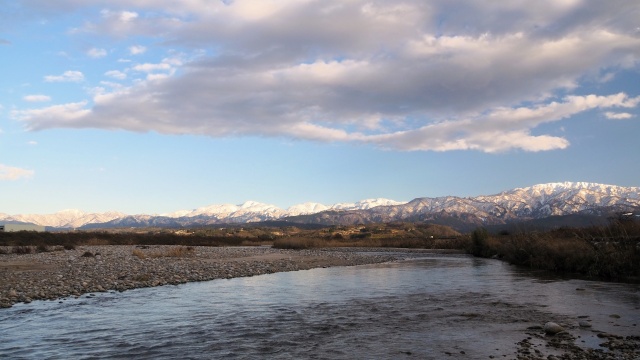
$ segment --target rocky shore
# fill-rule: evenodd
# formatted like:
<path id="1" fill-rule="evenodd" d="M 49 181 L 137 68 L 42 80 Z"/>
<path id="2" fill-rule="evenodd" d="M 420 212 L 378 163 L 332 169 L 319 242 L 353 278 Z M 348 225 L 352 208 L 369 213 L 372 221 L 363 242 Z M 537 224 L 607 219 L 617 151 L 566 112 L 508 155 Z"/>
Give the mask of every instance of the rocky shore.
<path id="1" fill-rule="evenodd" d="M 61 247 L 48 252 L 29 254 L 16 254 L 10 253 L 0 254 L 0 308 L 22 302 L 27 303 L 36 300 L 53 300 L 106 291 L 123 291 L 129 289 L 225 278 L 244 277 L 278 272 L 304 270 L 318 267 L 347 266 L 393 261 L 397 257 L 390 255 L 356 253 L 352 251 L 296 250 L 283 250 L 266 247 L 195 247 L 173 246 L 82 246 L 67 251 Z"/>

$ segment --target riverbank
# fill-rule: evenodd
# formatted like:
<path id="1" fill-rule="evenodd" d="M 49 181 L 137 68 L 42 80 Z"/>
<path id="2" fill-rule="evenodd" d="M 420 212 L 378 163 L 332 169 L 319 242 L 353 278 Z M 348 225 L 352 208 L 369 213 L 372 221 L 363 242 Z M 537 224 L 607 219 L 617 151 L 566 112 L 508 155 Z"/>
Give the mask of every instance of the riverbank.
<path id="1" fill-rule="evenodd" d="M 61 247 L 48 252 L 21 254 L 0 254 L 0 307 L 8 307 L 21 302 L 28 303 L 35 300 L 55 300 L 108 291 L 124 291 L 130 289 L 226 278 L 244 277 L 270 273 L 303 270 L 322 267 L 362 265 L 396 260 L 396 256 L 388 255 L 356 253 L 345 249 L 344 251 L 306 250 L 299 251 L 276 249 L 269 247 L 217 247 L 153 245 L 149 246 L 131 245 L 111 245 L 107 246 L 79 246 L 68 251 Z"/>

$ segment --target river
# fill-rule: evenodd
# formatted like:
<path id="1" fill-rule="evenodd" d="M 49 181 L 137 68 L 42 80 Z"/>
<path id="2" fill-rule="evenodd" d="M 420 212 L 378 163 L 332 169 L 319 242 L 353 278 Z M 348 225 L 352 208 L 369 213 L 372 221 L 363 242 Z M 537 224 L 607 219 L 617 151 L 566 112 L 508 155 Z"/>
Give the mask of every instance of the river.
<path id="1" fill-rule="evenodd" d="M 472 359 L 515 358 L 519 342 L 528 337 L 526 329 L 552 320 L 567 327 L 581 348 L 598 348 L 601 341 L 597 336 L 598 331 L 626 336 L 640 334 L 640 285 L 554 278 L 516 268 L 496 260 L 472 258 L 464 255 L 422 254 L 418 257 L 391 263 L 351 267 L 336 267 L 132 290 L 121 293 L 111 292 L 93 294 L 61 301 L 37 301 L 0 310 L 0 358 L 21 359 L 103 358 L 172 359 L 399 359 L 440 359 L 444 357 Z M 578 321 L 588 321 L 591 327 L 578 327 Z M 549 354 L 555 349 L 543 349 Z"/>

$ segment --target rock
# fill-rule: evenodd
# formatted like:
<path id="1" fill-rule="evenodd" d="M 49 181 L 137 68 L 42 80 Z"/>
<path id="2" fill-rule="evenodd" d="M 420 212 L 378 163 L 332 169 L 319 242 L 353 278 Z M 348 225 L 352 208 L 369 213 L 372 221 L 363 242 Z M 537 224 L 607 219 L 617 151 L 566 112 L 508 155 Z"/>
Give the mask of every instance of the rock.
<path id="1" fill-rule="evenodd" d="M 592 327 L 592 324 L 586 321 L 580 321 L 579 324 L 580 327 L 584 327 L 587 328 Z"/>
<path id="2" fill-rule="evenodd" d="M 545 333 L 550 335 L 554 335 L 561 332 L 565 330 L 563 327 L 553 322 L 548 322 L 544 325 L 543 329 Z"/>

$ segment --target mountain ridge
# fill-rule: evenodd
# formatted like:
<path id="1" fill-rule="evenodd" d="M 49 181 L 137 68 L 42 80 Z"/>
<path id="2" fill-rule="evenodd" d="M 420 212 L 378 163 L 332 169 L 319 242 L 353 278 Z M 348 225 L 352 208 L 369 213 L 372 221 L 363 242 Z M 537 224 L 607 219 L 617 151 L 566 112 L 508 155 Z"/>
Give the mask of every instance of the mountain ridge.
<path id="1" fill-rule="evenodd" d="M 0 221 L 15 221 L 32 223 L 57 228 L 139 227 L 150 226 L 178 227 L 183 226 L 203 226 L 230 223 L 252 223 L 279 220 L 295 223 L 334 225 L 342 225 L 377 222 L 408 221 L 441 221 L 474 226 L 499 225 L 515 221 L 528 221 L 553 216 L 562 216 L 575 214 L 600 215 L 617 211 L 631 211 L 640 208 L 640 187 L 626 187 L 586 182 L 556 182 L 508 190 L 492 195 L 483 195 L 472 197 L 444 196 L 436 197 L 419 197 L 407 202 L 401 202 L 382 198 L 362 200 L 354 203 L 340 203 L 328 206 L 318 203 L 309 202 L 291 206 L 285 210 L 272 205 L 249 200 L 239 205 L 227 204 L 216 204 L 189 210 L 180 210 L 172 213 L 156 215 L 129 215 L 118 212 L 94 213 L 85 213 L 78 210 L 64 210 L 55 214 L 41 215 L 14 215 L 0 214 Z"/>

